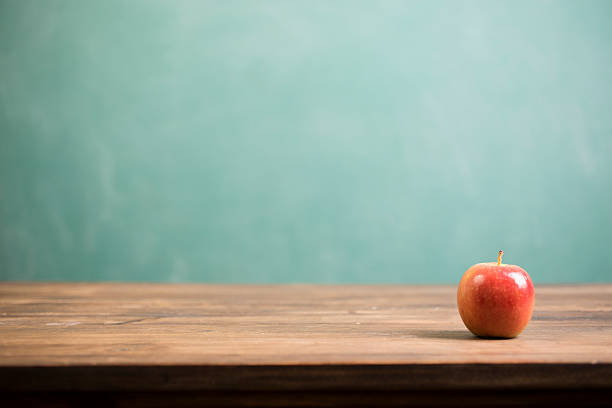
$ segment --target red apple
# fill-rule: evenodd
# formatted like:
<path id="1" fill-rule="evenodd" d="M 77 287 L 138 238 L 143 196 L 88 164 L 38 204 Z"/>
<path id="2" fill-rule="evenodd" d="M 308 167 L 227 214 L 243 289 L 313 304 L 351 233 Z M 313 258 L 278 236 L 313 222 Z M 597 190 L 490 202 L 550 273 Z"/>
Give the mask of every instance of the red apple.
<path id="1" fill-rule="evenodd" d="M 513 338 L 520 334 L 526 326 L 531 318 L 534 305 L 534 288 L 530 277 L 526 271 L 520 267 L 515 265 L 501 264 L 501 258 L 504 253 L 500 249 L 497 262 L 480 263 L 472 266 L 465 272 L 459 284 L 457 295 L 457 302 L 460 315 L 466 327 L 474 334 L 481 337 Z"/>

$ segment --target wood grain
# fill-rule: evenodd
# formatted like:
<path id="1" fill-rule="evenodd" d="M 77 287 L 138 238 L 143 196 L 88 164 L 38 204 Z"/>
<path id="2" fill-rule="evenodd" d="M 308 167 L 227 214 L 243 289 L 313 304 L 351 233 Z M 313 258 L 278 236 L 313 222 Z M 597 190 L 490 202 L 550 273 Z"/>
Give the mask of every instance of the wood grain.
<path id="1" fill-rule="evenodd" d="M 1 283 L 0 288 L 0 389 L 11 391 L 110 391 L 131 392 L 150 391 L 263 392 L 318 391 L 335 392 L 346 390 L 377 391 L 495 389 L 612 389 L 612 285 L 537 286 L 534 318 L 519 338 L 508 340 L 482 340 L 471 335 L 462 324 L 455 305 L 455 286 L 358 286 L 284 285 L 262 286 L 183 284 L 44 283 Z"/>

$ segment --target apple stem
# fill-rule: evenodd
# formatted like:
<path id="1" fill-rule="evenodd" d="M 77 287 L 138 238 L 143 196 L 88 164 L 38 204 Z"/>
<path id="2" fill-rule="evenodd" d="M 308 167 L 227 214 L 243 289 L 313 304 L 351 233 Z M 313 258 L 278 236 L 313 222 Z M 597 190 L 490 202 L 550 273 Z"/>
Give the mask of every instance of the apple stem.
<path id="1" fill-rule="evenodd" d="M 500 265 L 502 261 L 502 257 L 504 252 L 502 251 L 504 250 L 499 250 L 497 260 L 497 265 Z"/>

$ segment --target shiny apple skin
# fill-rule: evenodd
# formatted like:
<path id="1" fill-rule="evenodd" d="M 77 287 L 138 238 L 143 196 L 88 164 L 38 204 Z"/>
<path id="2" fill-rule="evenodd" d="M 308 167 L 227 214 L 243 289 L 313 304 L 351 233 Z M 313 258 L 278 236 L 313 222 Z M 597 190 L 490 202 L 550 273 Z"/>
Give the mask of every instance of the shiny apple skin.
<path id="1" fill-rule="evenodd" d="M 481 337 L 512 338 L 518 336 L 527 325 L 531 318 L 535 299 L 534 287 L 530 277 L 526 271 L 517 265 L 490 263 L 480 263 L 472 266 L 465 272 L 459 284 L 457 295 L 457 302 L 460 315 L 466 327 L 474 334 Z"/>

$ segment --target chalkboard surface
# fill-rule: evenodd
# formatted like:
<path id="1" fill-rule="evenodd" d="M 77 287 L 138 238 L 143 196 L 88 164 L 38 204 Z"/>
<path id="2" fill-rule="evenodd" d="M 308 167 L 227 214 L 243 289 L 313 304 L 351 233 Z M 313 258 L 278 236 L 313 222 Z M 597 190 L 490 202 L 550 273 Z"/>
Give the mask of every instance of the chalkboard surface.
<path id="1" fill-rule="evenodd" d="M 134 1 L 1 1 L 0 6 L 0 278 L 32 280 L 118 280 L 242 282 L 457 282 L 466 268 L 475 262 L 495 260 L 498 249 L 504 248 L 506 262 L 521 264 L 536 282 L 612 281 L 612 2 L 606 1 Z"/>

